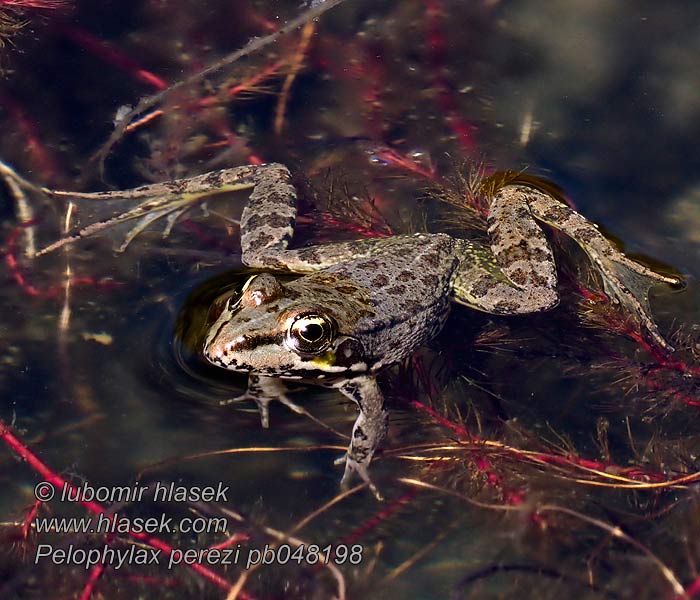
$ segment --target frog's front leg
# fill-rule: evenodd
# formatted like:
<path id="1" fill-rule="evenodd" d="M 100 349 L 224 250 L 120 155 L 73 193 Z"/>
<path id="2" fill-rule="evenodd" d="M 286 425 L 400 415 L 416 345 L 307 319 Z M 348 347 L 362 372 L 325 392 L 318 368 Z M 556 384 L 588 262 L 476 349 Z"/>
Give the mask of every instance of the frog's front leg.
<path id="1" fill-rule="evenodd" d="M 286 406 L 291 410 L 299 414 L 306 414 L 305 410 L 290 400 L 287 396 L 287 390 L 285 385 L 279 378 L 269 377 L 250 373 L 248 380 L 248 387 L 245 393 L 235 398 L 224 402 L 225 405 L 234 402 L 253 400 L 255 402 L 260 412 L 261 422 L 263 428 L 269 428 L 269 405 L 271 401 L 278 401 Z"/>
<path id="2" fill-rule="evenodd" d="M 381 500 L 381 496 L 370 478 L 368 469 L 373 456 L 380 444 L 386 433 L 388 424 L 388 413 L 384 406 L 384 399 L 375 377 L 367 376 L 344 381 L 335 386 L 345 395 L 358 404 L 359 413 L 353 427 L 351 440 L 346 456 L 337 462 L 345 462 L 345 468 L 341 483 L 342 487 L 347 488 L 354 474 L 358 475 L 369 487 L 375 497 Z"/>

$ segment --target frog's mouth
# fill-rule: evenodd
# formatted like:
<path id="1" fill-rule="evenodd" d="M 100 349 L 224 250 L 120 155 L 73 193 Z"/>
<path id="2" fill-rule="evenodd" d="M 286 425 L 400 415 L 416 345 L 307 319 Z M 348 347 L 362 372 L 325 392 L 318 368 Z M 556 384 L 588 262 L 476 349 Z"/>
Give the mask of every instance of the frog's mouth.
<path id="1" fill-rule="evenodd" d="M 364 373 L 369 369 L 367 362 L 363 359 L 363 349 L 358 340 L 349 336 L 339 336 L 327 350 L 320 354 L 313 355 L 297 352 L 285 346 L 286 337 L 283 332 L 240 335 L 232 340 L 225 341 L 216 335 L 206 342 L 203 352 L 205 358 L 213 365 L 239 372 L 247 372 L 279 377 L 311 380 L 324 379 L 332 380 Z"/>

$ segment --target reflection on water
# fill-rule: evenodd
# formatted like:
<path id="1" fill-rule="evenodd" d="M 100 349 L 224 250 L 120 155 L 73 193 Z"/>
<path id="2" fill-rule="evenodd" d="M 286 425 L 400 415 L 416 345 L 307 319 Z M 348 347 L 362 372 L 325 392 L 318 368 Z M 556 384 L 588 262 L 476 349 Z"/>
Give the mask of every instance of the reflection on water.
<path id="1" fill-rule="evenodd" d="M 200 357 L 201 336 L 227 294 L 236 293 L 248 275 L 237 260 L 241 197 L 221 197 L 187 216 L 164 241 L 157 230 L 140 238 L 122 255 L 111 252 L 119 236 L 87 240 L 31 263 L 12 242 L 18 220 L 8 201 L 2 203 L 3 282 L 0 292 L 0 382 L 5 400 L 2 418 L 22 443 L 57 475 L 77 485 L 147 487 L 143 500 L 112 506 L 124 518 L 225 518 L 226 533 L 158 528 L 151 535 L 176 548 L 240 548 L 241 555 L 276 544 L 331 546 L 326 568 L 276 556 L 273 566 L 199 561 L 206 573 L 167 561 L 96 570 L 69 560 L 35 559 L 37 548 L 154 548 L 157 543 L 128 534 L 41 533 L 21 525 L 25 517 L 86 517 L 91 508 L 57 500 L 35 505 L 34 486 L 44 477 L 33 463 L 18 460 L 7 438 L 0 459 L 0 597 L 7 598 L 84 597 L 225 598 L 227 586 L 240 582 L 242 598 L 328 598 L 347 590 L 347 597 L 421 598 L 680 597 L 697 595 L 698 517 L 692 490 L 697 465 L 698 341 L 698 184 L 697 3 L 618 5 L 520 0 L 508 2 L 346 3 L 303 32 L 163 103 L 164 112 L 128 134 L 107 160 L 108 182 L 122 188 L 254 160 L 287 162 L 296 174 L 304 205 L 298 228 L 300 243 L 378 233 L 445 229 L 448 208 L 427 198 L 485 158 L 490 168 L 526 169 L 557 183 L 581 212 L 621 238 L 630 252 L 647 254 L 689 276 L 683 294 L 659 289 L 651 302 L 661 330 L 673 335 L 678 352 L 669 360 L 652 356 L 633 340 L 614 332 L 626 328 L 600 300 L 580 254 L 564 243 L 559 246 L 563 302 L 548 314 L 502 319 L 457 307 L 438 339 L 380 379 L 391 409 L 390 432 L 371 472 L 387 501 L 378 503 L 361 487 L 339 498 L 340 467 L 331 465 L 343 452 L 357 411 L 336 392 L 294 384 L 291 394 L 315 419 L 272 405 L 269 431 L 250 402 L 224 403 L 244 391 L 247 377 L 210 366 Z M 73 176 L 110 132 L 114 112 L 152 91 L 126 62 L 114 61 L 75 32 L 87 33 L 172 82 L 266 32 L 299 10 L 295 3 L 245 5 L 210 0 L 205 3 L 78 3 L 71 13 L 47 13 L 19 38 L 0 91 L 4 109 L 0 156 L 37 183 L 70 189 L 107 189 L 98 178 Z M 152 494 L 157 483 L 189 489 L 228 486 L 225 498 L 163 501 Z M 41 242 L 54 240 L 63 226 L 64 208 L 34 199 Z M 75 218 L 84 223 L 102 216 L 103 206 L 78 203 Z M 283 88 L 289 88 L 281 134 L 273 132 Z M 360 544 L 359 564 L 338 560 L 345 550 Z M 279 61 L 293 55 L 300 70 Z"/>

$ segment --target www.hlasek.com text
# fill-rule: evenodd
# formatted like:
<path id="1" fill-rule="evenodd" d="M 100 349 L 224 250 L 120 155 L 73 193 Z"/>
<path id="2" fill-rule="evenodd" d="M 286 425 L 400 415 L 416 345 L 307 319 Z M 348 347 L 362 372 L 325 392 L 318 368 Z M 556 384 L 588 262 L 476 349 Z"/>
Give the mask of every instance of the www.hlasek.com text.
<path id="1" fill-rule="evenodd" d="M 103 513 L 94 517 L 36 517 L 33 523 L 36 533 L 52 533 L 67 534 L 71 533 L 86 534 L 141 534 L 192 533 L 199 534 L 210 533 L 225 533 L 228 529 L 228 520 L 224 517 L 185 517 L 178 519 L 161 514 L 157 517 L 131 517 L 123 516 L 117 513 L 113 514 Z"/>

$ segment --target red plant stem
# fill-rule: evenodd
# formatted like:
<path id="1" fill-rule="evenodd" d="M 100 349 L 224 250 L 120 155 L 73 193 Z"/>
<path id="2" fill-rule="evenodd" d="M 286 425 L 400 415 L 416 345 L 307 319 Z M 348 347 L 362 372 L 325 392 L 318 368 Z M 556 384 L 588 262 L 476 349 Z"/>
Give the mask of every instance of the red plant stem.
<path id="1" fill-rule="evenodd" d="M 486 483 L 489 487 L 497 489 L 502 495 L 505 504 L 512 505 L 519 505 L 523 503 L 525 498 L 525 493 L 523 490 L 507 488 L 504 484 L 501 475 L 492 469 L 491 461 L 484 457 L 477 454 L 474 458 L 474 463 L 478 471 L 484 474 Z M 478 439 L 473 437 L 464 427 L 451 422 L 438 413 L 433 409 L 417 401 L 413 401 L 410 405 L 428 414 L 441 425 L 451 429 L 460 435 L 472 441 L 478 441 Z"/>
<path id="2" fill-rule="evenodd" d="M 57 9 L 66 5 L 68 0 L 0 0 L 0 6 L 7 6 L 19 8 L 51 9 Z"/>
<path id="3" fill-rule="evenodd" d="M 262 83 L 265 79 L 277 76 L 285 64 L 285 61 L 277 61 L 245 80 L 227 90 L 227 95 L 232 98 L 244 92 L 252 92 L 255 85 Z M 155 119 L 166 113 L 163 109 L 155 109 L 127 126 L 124 132 L 131 132 L 137 129 Z M 208 96 L 198 101 L 198 107 L 203 107 L 216 106 L 223 103 L 222 97 L 216 96 Z M 180 110 L 184 108 L 179 105 L 174 105 L 171 110 Z M 222 143 L 225 145 L 229 143 L 228 140 Z M 260 163 L 249 163 L 252 164 L 262 164 Z"/>
<path id="4" fill-rule="evenodd" d="M 32 507 L 26 516 L 23 522 L 21 531 L 22 535 L 22 539 L 26 540 L 28 538 L 31 527 L 34 520 L 38 513 L 39 508 L 42 503 L 40 500 L 36 500 L 33 504 Z"/>
<path id="5" fill-rule="evenodd" d="M 138 62 L 122 52 L 110 47 L 107 43 L 86 31 L 75 27 L 65 26 L 61 28 L 66 37 L 77 45 L 89 51 L 98 56 L 108 63 L 130 74 L 138 80 L 158 90 L 165 90 L 168 86 L 166 81 L 141 66 Z"/>
<path id="6" fill-rule="evenodd" d="M 690 365 L 684 361 L 673 358 L 665 352 L 648 342 L 641 333 L 628 322 L 621 319 L 611 318 L 608 321 L 610 329 L 627 337 L 632 340 L 654 358 L 656 364 L 649 367 L 650 370 L 657 371 L 664 369 L 675 371 L 687 376 L 695 378 L 700 378 L 700 366 L 694 365 Z M 691 406 L 700 406 L 700 399 L 693 399 L 687 398 L 684 402 Z"/>
<path id="7" fill-rule="evenodd" d="M 435 378 L 430 376 L 430 373 L 426 370 L 425 363 L 420 357 L 415 357 L 412 361 L 412 367 L 420 384 L 424 390 L 426 390 L 430 399 L 433 400 L 439 396 L 439 390 Z"/>
<path id="8" fill-rule="evenodd" d="M 392 236 L 393 232 L 384 225 L 384 230 L 380 230 L 372 226 L 367 227 L 348 221 L 342 220 L 331 214 L 327 213 L 321 213 L 321 220 L 324 226 L 338 230 L 343 230 L 352 232 L 362 238 L 379 238 Z M 304 217 L 300 217 L 299 222 L 304 222 Z"/>
<path id="9" fill-rule="evenodd" d="M 15 454 L 26 461 L 46 482 L 50 483 L 56 488 L 67 491 L 70 495 L 78 498 L 82 497 L 78 488 L 54 472 L 33 453 L 14 435 L 9 427 L 0 419 L 0 436 Z M 193 571 L 218 587 L 227 591 L 231 589 L 232 584 L 220 575 L 197 563 L 186 565 Z M 141 541 L 154 548 L 162 551 L 166 555 L 170 555 L 176 549 L 165 542 L 148 534 L 131 531 L 129 535 L 133 538 Z M 116 516 L 96 502 L 80 499 L 78 502 L 91 513 L 104 516 L 113 520 Z M 246 594 L 242 594 L 241 598 L 251 598 Z"/>
<path id="10" fill-rule="evenodd" d="M 678 402 L 694 408 L 700 407 L 700 399 L 695 399 L 680 391 L 674 391 L 670 394 L 669 384 L 665 383 L 661 383 L 659 384 L 647 381 L 643 383 L 647 389 L 661 392 L 664 396 L 670 400 Z"/>
<path id="11" fill-rule="evenodd" d="M 251 91 L 254 86 L 260 84 L 266 79 L 276 76 L 285 64 L 284 61 L 277 61 L 242 82 L 241 83 L 231 87 L 227 92 L 229 97 L 233 97 L 247 91 Z M 205 105 L 220 102 L 215 98 L 203 99 L 201 104 Z"/>
<path id="12" fill-rule="evenodd" d="M 17 239 L 22 230 L 22 226 L 12 230 L 8 236 L 5 247 L 0 250 L 0 254 L 5 253 L 5 262 L 13 279 L 22 289 L 26 294 L 30 296 L 50 299 L 59 296 L 65 288 L 66 283 L 62 283 L 43 290 L 32 285 L 27 279 L 22 272 L 15 253 L 17 244 Z M 79 285 L 93 286 L 107 289 L 111 289 L 119 284 L 116 282 L 101 282 L 89 277 L 78 277 L 70 279 L 72 286 Z M 34 223 L 24 223 L 23 226 L 27 226 Z"/>
<path id="13" fill-rule="evenodd" d="M 445 71 L 445 40 L 442 30 L 442 23 L 444 19 L 444 8 L 439 0 L 426 0 L 427 44 L 430 51 L 430 57 L 433 69 L 435 73 L 433 83 L 437 89 L 439 105 L 446 115 L 447 120 L 463 148 L 471 153 L 475 148 L 475 142 L 472 135 L 473 127 L 463 120 L 460 114 L 453 90 Z"/>
<path id="14" fill-rule="evenodd" d="M 391 166 L 405 170 L 420 176 L 430 181 L 437 181 L 438 177 L 433 168 L 428 169 L 423 167 L 414 160 L 401 154 L 386 146 L 381 146 L 371 149 L 372 156 L 376 157 L 376 159 Z"/>
<path id="15" fill-rule="evenodd" d="M 96 584 L 103 572 L 105 568 L 103 564 L 96 564 L 91 570 L 90 575 L 87 581 L 79 598 L 79 600 L 89 600 L 94 590 Z"/>
<path id="16" fill-rule="evenodd" d="M 165 114 L 165 111 L 161 109 L 156 109 L 145 115 L 143 117 L 132 122 L 125 128 L 125 132 L 129 133 L 137 129 L 155 119 Z"/>
<path id="17" fill-rule="evenodd" d="M 341 540 L 340 544 L 351 544 L 362 538 L 363 536 L 377 527 L 394 513 L 412 500 L 417 494 L 418 489 L 414 489 L 404 494 L 394 501 L 388 504 L 380 511 L 362 523 L 349 534 Z"/>
<path id="18" fill-rule="evenodd" d="M 252 165 L 260 165 L 264 163 L 263 159 L 251 152 L 245 143 L 232 131 L 230 129 L 223 118 L 219 118 L 212 125 L 216 130 L 218 134 L 224 137 L 224 146 L 227 146 L 232 149 L 236 149 L 238 147 L 246 149 L 246 163 Z M 212 143 L 207 146 L 212 147 Z"/>
<path id="19" fill-rule="evenodd" d="M 686 587 L 682 596 L 676 596 L 673 600 L 691 600 L 695 597 L 700 595 L 700 577 L 697 577 L 690 585 Z"/>
<path id="20" fill-rule="evenodd" d="M 14 253 L 16 246 L 16 239 L 22 228 L 17 228 L 10 233 L 4 252 L 5 254 L 5 261 L 15 282 L 18 284 L 27 295 L 36 297 L 45 296 L 43 292 L 29 283 L 26 279 L 21 271 L 16 257 Z"/>
<path id="21" fill-rule="evenodd" d="M 254 24 L 258 26 L 262 29 L 268 32 L 272 32 L 277 30 L 278 26 L 277 24 L 270 20 L 263 14 L 257 11 L 253 10 L 248 10 L 246 14 L 247 18 Z"/>
<path id="22" fill-rule="evenodd" d="M 602 471 L 645 482 L 663 482 L 668 480 L 668 476 L 663 473 L 643 470 L 637 467 L 622 467 L 609 463 L 576 457 L 571 455 L 559 455 L 548 453 L 529 454 L 535 460 L 550 464 L 562 466 L 575 466 L 590 470 Z M 441 415 L 434 409 L 418 401 L 412 401 L 410 405 L 422 412 L 427 414 L 439 424 L 453 431 L 473 443 L 479 444 L 480 439 L 472 434 L 463 426 L 452 422 Z"/>
<path id="23" fill-rule="evenodd" d="M 223 549 L 236 544 L 243 541 L 248 541 L 250 538 L 250 536 L 246 534 L 237 533 L 220 543 L 209 547 L 210 550 L 219 549 Z"/>
<path id="24" fill-rule="evenodd" d="M 685 362 L 667 357 L 664 356 L 659 360 L 658 369 L 664 368 L 674 370 L 679 372 L 696 378 L 700 378 L 700 367 L 696 365 L 689 365 Z"/>
<path id="25" fill-rule="evenodd" d="M 366 108 L 366 116 L 368 133 L 370 138 L 379 141 L 384 138 L 382 111 L 382 90 L 385 77 L 383 49 L 374 44 L 365 50 L 365 60 L 361 69 L 363 76 L 357 78 L 365 82 L 365 90 L 362 99 L 362 103 Z"/>
<path id="26" fill-rule="evenodd" d="M 471 434 L 464 426 L 454 423 L 441 415 L 434 409 L 416 400 L 410 402 L 410 406 L 422 412 L 427 414 L 439 424 L 453 431 L 459 435 L 470 440 L 476 439 Z"/>
<path id="27" fill-rule="evenodd" d="M 32 169 L 41 174 L 42 182 L 54 184 L 59 181 L 59 170 L 52 156 L 43 143 L 35 122 L 27 116 L 20 104 L 8 92 L 3 92 L 0 97 L 3 107 L 7 110 L 10 122 L 16 124 L 24 139 L 24 145 L 31 161 Z"/>

